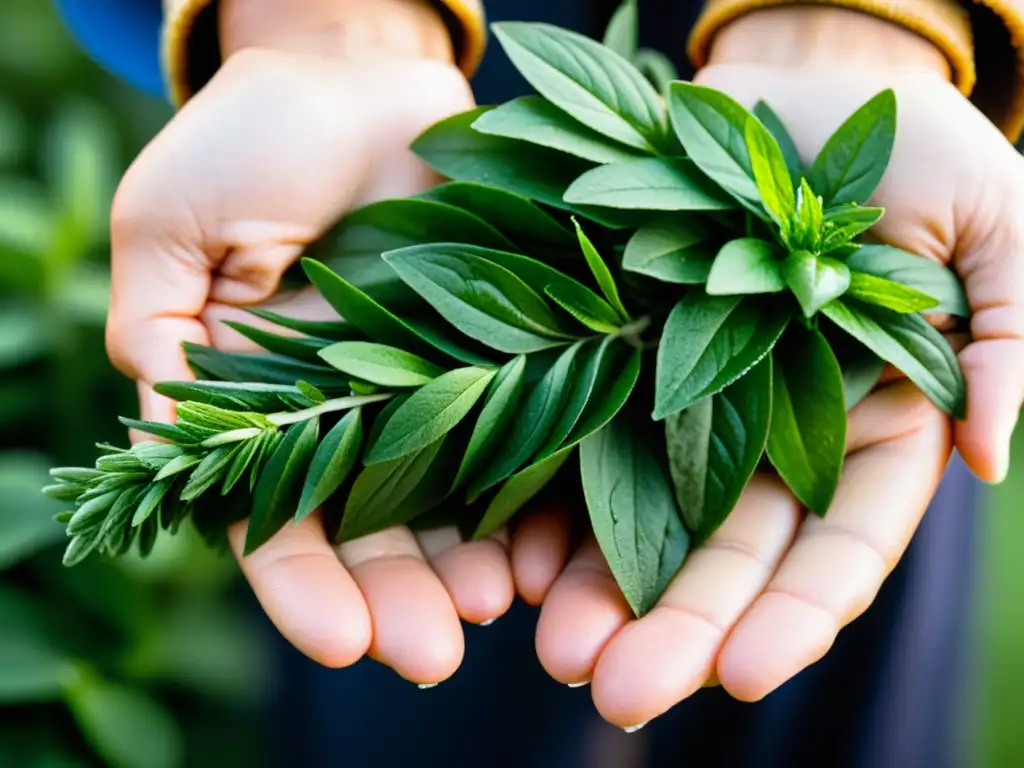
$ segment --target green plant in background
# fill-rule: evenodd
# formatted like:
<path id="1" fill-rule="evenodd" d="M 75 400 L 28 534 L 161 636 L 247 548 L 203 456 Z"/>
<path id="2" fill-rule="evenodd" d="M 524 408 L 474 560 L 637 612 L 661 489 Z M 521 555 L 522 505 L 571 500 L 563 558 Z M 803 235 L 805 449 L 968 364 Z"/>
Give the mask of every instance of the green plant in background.
<path id="1" fill-rule="evenodd" d="M 291 520 L 301 520 L 324 504 L 329 535 L 342 542 L 402 523 L 424 528 L 455 521 L 474 538 L 492 534 L 551 481 L 575 453 L 594 533 L 629 604 L 638 615 L 650 610 L 694 544 L 709 537 L 727 517 L 759 464 L 767 459 L 807 509 L 824 516 L 837 487 L 845 453 L 846 412 L 875 385 L 886 361 L 901 368 L 941 410 L 962 418 L 965 382 L 954 352 L 921 313 L 967 314 L 966 300 L 953 272 L 920 256 L 856 240 L 885 213 L 865 205 L 888 165 L 896 130 L 896 97 L 887 90 L 868 102 L 838 129 L 809 168 L 804 168 L 781 122 L 764 103 L 752 113 L 721 92 L 683 82 L 662 83 L 664 98 L 642 72 L 614 50 L 573 32 L 542 24 L 502 23 L 493 31 L 513 63 L 540 94 L 444 119 L 419 138 L 412 149 L 451 181 L 414 198 L 376 203 L 348 216 L 306 255 L 304 273 L 340 318 L 315 324 L 258 312 L 264 326 L 232 326 L 268 351 L 261 355 L 237 355 L 189 345 L 188 358 L 200 382 L 164 382 L 157 390 L 179 402 L 176 425 L 121 421 L 164 441 L 104 450 L 93 469 L 56 469 L 46 494 L 71 506 L 57 517 L 67 526 L 69 566 L 94 553 L 149 552 L 162 528 L 174 532 L 188 519 L 213 543 L 229 524 L 251 515 L 246 550 L 254 551 Z M 636 61 L 634 15 L 629 4 L 615 19 L 608 38 Z"/>

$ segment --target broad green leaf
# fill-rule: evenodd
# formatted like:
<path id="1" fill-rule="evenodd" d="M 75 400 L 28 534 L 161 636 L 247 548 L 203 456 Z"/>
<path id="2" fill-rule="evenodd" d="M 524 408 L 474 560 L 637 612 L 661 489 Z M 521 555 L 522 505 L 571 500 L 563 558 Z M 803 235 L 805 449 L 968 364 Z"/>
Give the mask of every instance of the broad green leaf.
<path id="1" fill-rule="evenodd" d="M 496 373 L 493 369 L 470 367 L 447 372 L 417 390 L 390 418 L 378 440 L 369 448 L 363 462 L 368 466 L 404 457 L 423 449 L 445 435 L 467 416 Z"/>
<path id="2" fill-rule="evenodd" d="M 480 539 L 492 534 L 511 519 L 514 514 L 526 504 L 550 482 L 565 463 L 575 448 L 574 444 L 532 464 L 509 478 L 488 505 L 483 517 L 472 534 L 472 539 Z"/>
<path id="3" fill-rule="evenodd" d="M 443 373 L 443 369 L 418 356 L 394 347 L 366 342 L 350 341 L 337 343 L 320 351 L 320 357 L 333 367 L 353 377 L 385 387 L 417 387 L 428 383 Z"/>
<path id="4" fill-rule="evenodd" d="M 804 506 L 822 517 L 827 513 L 838 486 L 846 448 L 846 411 L 842 372 L 836 358 L 824 336 L 818 330 L 807 330 L 795 323 L 773 351 L 773 396 L 767 454 L 782 479 Z"/>
<path id="5" fill-rule="evenodd" d="M 577 33 L 545 24 L 513 22 L 491 25 L 495 35 L 516 68 L 541 95 L 584 124 L 603 134 L 632 147 L 652 152 L 664 143 L 666 135 L 664 111 L 660 99 L 648 81 L 625 59 L 597 42 Z"/>
<path id="6" fill-rule="evenodd" d="M 667 95 L 670 84 L 680 79 L 678 71 L 672 61 L 660 51 L 647 48 L 641 48 L 637 52 L 633 62 L 636 67 L 648 80 L 659 93 Z"/>
<path id="7" fill-rule="evenodd" d="M 637 0 L 623 0 L 615 11 L 605 31 L 602 43 L 605 47 L 613 51 L 627 61 L 633 61 L 637 53 L 639 30 Z"/>
<path id="8" fill-rule="evenodd" d="M 698 401 L 721 390 L 739 378 L 768 354 L 782 333 L 790 318 L 787 312 L 773 304 L 766 305 L 763 297 L 712 297 L 698 290 L 687 295 L 673 308 L 664 328 L 657 356 L 654 418 L 659 420 L 688 407 Z"/>
<path id="9" fill-rule="evenodd" d="M 755 117 L 749 116 L 745 125 L 745 138 L 755 180 L 760 193 L 762 202 L 767 212 L 782 229 L 783 234 L 788 233 L 791 220 L 796 211 L 796 201 L 793 181 L 788 170 L 785 158 L 779 145 L 770 132 Z"/>
<path id="10" fill-rule="evenodd" d="M 262 329 L 236 322 L 226 321 L 225 325 L 264 349 L 268 352 L 301 360 L 316 362 L 318 351 L 331 343 L 327 340 L 305 337 L 287 336 L 273 333 Z"/>
<path id="11" fill-rule="evenodd" d="M 635 614 L 641 617 L 653 607 L 683 563 L 690 546 L 689 537 L 683 526 L 666 472 L 659 457 L 644 434 L 640 433 L 636 418 L 623 413 L 600 431 L 584 440 L 581 445 L 580 462 L 583 488 L 595 535 L 615 579 Z"/>
<path id="12" fill-rule="evenodd" d="M 939 304 L 933 308 L 934 312 L 946 313 L 964 317 L 970 316 L 970 308 L 963 286 L 953 271 L 929 259 L 886 245 L 864 245 L 845 262 L 851 271 L 872 275 L 890 280 L 916 290 L 938 300 Z"/>
<path id="13" fill-rule="evenodd" d="M 781 272 L 782 262 L 775 257 L 773 244 L 754 238 L 743 238 L 727 242 L 719 252 L 714 261 L 707 279 L 706 290 L 709 295 L 724 295 L 774 293 L 785 289 L 786 283 Z"/>
<path id="14" fill-rule="evenodd" d="M 357 328 L 343 321 L 315 321 L 289 318 L 279 314 L 260 308 L 251 307 L 245 309 L 248 313 L 275 325 L 295 331 L 302 335 L 332 341 L 350 340 L 358 337 L 362 334 Z"/>
<path id="15" fill-rule="evenodd" d="M 913 313 L 934 310 L 939 304 L 938 300 L 914 289 L 884 278 L 860 272 L 852 272 L 850 285 L 847 295 L 851 298 L 884 307 L 899 313 Z"/>
<path id="16" fill-rule="evenodd" d="M 601 165 L 582 174 L 565 191 L 564 199 L 569 203 L 629 210 L 696 211 L 715 211 L 736 208 L 733 202 L 698 172 L 692 162 L 684 159 L 658 157 Z"/>
<path id="17" fill-rule="evenodd" d="M 885 90 L 873 98 L 853 114 L 829 139 L 815 160 L 810 172 L 809 181 L 815 192 L 823 197 L 826 207 L 847 203 L 863 204 L 870 198 L 881 180 L 890 160 L 895 140 L 897 117 L 896 97 L 892 90 Z"/>
<path id="18" fill-rule="evenodd" d="M 245 555 L 250 554 L 276 534 L 294 515 L 305 475 L 317 446 L 319 419 L 313 418 L 291 426 L 262 470 L 254 491 L 252 513 L 248 527 L 245 545 Z"/>
<path id="19" fill-rule="evenodd" d="M 298 522 L 310 515 L 333 495 L 345 480 L 355 465 L 362 445 L 363 432 L 360 407 L 347 412 L 328 433 L 317 448 L 308 471 L 294 521 Z"/>
<path id="20" fill-rule="evenodd" d="M 320 388 L 329 390 L 343 384 L 337 373 L 326 366 L 306 363 L 279 355 L 231 353 L 191 343 L 186 341 L 183 345 L 191 369 L 199 379 L 239 382 L 256 382 L 293 386 L 296 381 L 304 380 Z"/>
<path id="21" fill-rule="evenodd" d="M 574 219 L 577 234 L 584 257 L 598 285 L 608 302 L 618 313 L 622 320 L 628 321 L 630 316 L 622 302 L 613 276 L 607 265 L 591 241 L 584 232 L 579 222 Z"/>
<path id="22" fill-rule="evenodd" d="M 772 370 L 770 354 L 743 376 L 717 394 L 699 401 L 685 410 L 669 416 L 665 422 L 667 455 L 676 498 L 683 519 L 696 544 L 706 541 L 729 515 L 752 476 L 765 449 L 770 421 L 772 404 Z"/>
<path id="23" fill-rule="evenodd" d="M 625 146 L 590 129 L 542 97 L 526 96 L 508 102 L 486 112 L 473 123 L 473 129 L 485 134 L 515 139 L 546 147 L 597 163 L 610 163 L 628 161 L 642 156 L 642 152 Z"/>
<path id="24" fill-rule="evenodd" d="M 646 225 L 639 229 L 628 241 L 624 254 L 622 268 L 627 271 L 646 275 L 664 282 L 680 284 L 701 284 L 707 280 L 715 254 L 715 246 L 708 232 L 702 227 L 691 221 L 665 221 Z"/>
<path id="25" fill-rule="evenodd" d="M 783 270 L 787 284 L 797 299 L 805 316 L 810 318 L 825 305 L 845 293 L 850 286 L 851 278 L 850 269 L 843 262 L 824 256 L 817 256 L 807 251 L 794 251 L 788 256 L 783 265 Z"/>
<path id="26" fill-rule="evenodd" d="M 388 253 L 384 257 L 406 283 L 418 293 L 451 324 L 467 335 L 483 344 L 500 351 L 515 354 L 535 351 L 564 343 L 566 338 L 546 301 L 512 272 L 495 263 L 463 250 L 454 250 L 443 244 L 432 246 L 419 246 Z"/>
<path id="27" fill-rule="evenodd" d="M 505 437 L 505 431 L 516 415 L 524 389 L 526 365 L 526 357 L 521 355 L 512 359 L 499 370 L 491 381 L 484 405 L 474 426 L 452 487 L 453 491 L 464 483 Z"/>
<path id="28" fill-rule="evenodd" d="M 879 356 L 900 370 L 920 388 L 937 407 L 958 419 L 964 418 L 966 409 L 966 386 L 962 370 L 955 354 L 943 336 L 917 314 L 899 314 L 883 308 L 843 301 L 835 301 L 822 308 L 822 312 L 837 325 L 862 343 Z"/>
<path id="29" fill-rule="evenodd" d="M 753 109 L 753 113 L 768 130 L 778 143 L 791 178 L 795 182 L 804 176 L 804 167 L 794 141 L 781 119 L 770 107 L 765 101 L 759 100 Z"/>

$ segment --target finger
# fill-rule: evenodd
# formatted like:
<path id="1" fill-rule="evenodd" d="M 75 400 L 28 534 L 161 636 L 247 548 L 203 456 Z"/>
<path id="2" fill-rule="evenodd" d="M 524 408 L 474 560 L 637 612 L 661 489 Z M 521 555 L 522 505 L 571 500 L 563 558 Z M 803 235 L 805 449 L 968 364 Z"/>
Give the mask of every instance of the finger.
<path id="1" fill-rule="evenodd" d="M 365 598 L 373 622 L 373 637 L 369 652 L 373 658 L 391 667 L 401 676 L 420 685 L 435 684 L 451 676 L 461 663 L 464 650 L 464 640 L 459 618 L 451 599 L 442 582 L 427 563 L 411 531 L 404 527 L 396 527 L 340 545 L 337 550 L 342 562 L 349 570 Z"/>
<path id="2" fill-rule="evenodd" d="M 513 534 L 511 551 L 513 571 L 517 592 L 528 604 L 536 606 L 542 603 L 565 564 L 569 554 L 571 528 L 569 509 L 564 503 L 547 503 L 530 512 L 517 525 Z"/>
<path id="3" fill-rule="evenodd" d="M 826 518 L 807 516 L 793 545 L 769 585 L 729 635 L 717 661 L 717 675 L 728 693 L 744 701 L 757 701 L 827 653 L 840 629 L 868 608 L 881 585 L 906 548 L 939 483 L 952 449 L 949 420 L 936 410 L 914 412 L 917 423 L 909 430 L 902 420 L 908 418 L 903 397 L 894 395 L 895 388 L 871 396 L 884 402 L 895 428 L 893 438 L 871 445 L 849 456 L 832 506 Z"/>
<path id="4" fill-rule="evenodd" d="M 511 569 L 507 551 L 507 536 L 503 530 L 483 540 L 464 542 L 458 528 L 450 526 L 434 530 L 417 533 L 416 538 L 423 553 L 448 592 L 460 617 L 464 620 L 475 624 L 488 625 L 501 616 L 510 608 L 515 595 Z"/>
<path id="5" fill-rule="evenodd" d="M 609 640 L 633 615 L 610 571 L 605 558 L 591 535 L 554 582 L 541 610 L 536 635 L 538 657 L 542 665 L 555 680 L 572 685 L 590 682 L 599 655 Z"/>
<path id="6" fill-rule="evenodd" d="M 803 514 L 795 499 L 778 479 L 768 476 L 756 476 L 725 523 L 703 546 L 693 551 L 654 609 L 641 619 L 631 622 L 615 635 L 601 654 L 593 678 L 593 697 L 598 710 L 609 722 L 624 727 L 641 726 L 706 685 L 716 683 L 714 671 L 716 656 L 727 633 L 762 591 L 792 541 Z"/>
<path id="7" fill-rule="evenodd" d="M 248 520 L 235 524 L 228 530 L 231 548 L 263 609 L 282 635 L 298 649 L 315 661 L 332 668 L 343 667 L 357 662 L 370 647 L 372 631 L 369 611 L 356 583 L 340 562 L 324 535 L 320 515 L 316 514 L 295 525 L 287 525 L 264 545 L 248 556 L 243 556 Z"/>

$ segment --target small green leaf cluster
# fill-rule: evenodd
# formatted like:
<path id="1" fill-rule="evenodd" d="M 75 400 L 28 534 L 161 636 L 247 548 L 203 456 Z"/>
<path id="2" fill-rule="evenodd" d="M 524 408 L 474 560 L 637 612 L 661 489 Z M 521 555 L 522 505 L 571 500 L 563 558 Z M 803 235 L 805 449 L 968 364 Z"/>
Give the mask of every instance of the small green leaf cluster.
<path id="1" fill-rule="evenodd" d="M 313 323 L 257 311 L 262 326 L 232 326 L 267 351 L 246 356 L 186 345 L 198 383 L 164 384 L 159 391 L 180 401 L 178 425 L 128 424 L 170 442 L 106 454 L 93 470 L 59 470 L 52 494 L 77 506 L 68 519 L 70 563 L 95 549 L 113 553 L 189 516 L 209 535 L 250 514 L 246 550 L 253 551 L 289 522 L 321 510 L 328 535 L 341 542 L 403 523 L 424 528 L 457 523 L 466 536 L 484 537 L 506 523 L 578 453 L 582 487 L 595 535 L 629 603 L 639 615 L 652 607 L 690 550 L 721 526 L 765 456 L 807 509 L 825 515 L 836 489 L 845 453 L 846 411 L 874 387 L 887 361 L 905 372 L 939 407 L 958 417 L 964 409 L 964 379 L 954 353 L 921 313 L 968 314 L 962 288 L 953 273 L 923 257 L 857 239 L 884 214 L 866 205 L 887 168 L 897 126 L 894 94 L 880 93 L 846 121 L 807 168 L 780 120 L 764 103 L 751 112 L 721 92 L 683 82 L 635 47 L 636 5 L 628 1 L 613 20 L 605 44 L 544 24 L 502 23 L 493 28 L 506 53 L 539 94 L 454 116 L 433 126 L 412 145 L 417 154 L 451 181 L 411 198 L 374 203 L 345 217 L 305 254 L 303 274 L 343 320 Z"/>

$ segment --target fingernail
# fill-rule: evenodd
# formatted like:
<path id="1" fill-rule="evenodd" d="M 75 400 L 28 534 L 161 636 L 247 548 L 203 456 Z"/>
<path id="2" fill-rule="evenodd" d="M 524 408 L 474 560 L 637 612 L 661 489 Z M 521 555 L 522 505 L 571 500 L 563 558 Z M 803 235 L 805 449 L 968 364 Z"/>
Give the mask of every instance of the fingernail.
<path id="1" fill-rule="evenodd" d="M 583 687 L 588 685 L 590 681 L 583 681 L 579 682 L 567 684 L 569 688 L 573 689 Z"/>
<path id="2" fill-rule="evenodd" d="M 624 732 L 628 734 L 634 733 L 644 728 L 647 722 L 636 725 L 623 728 Z"/>
<path id="3" fill-rule="evenodd" d="M 491 625 L 497 620 L 497 616 L 484 621 L 480 622 L 478 626 L 482 627 L 486 627 Z"/>
<path id="4" fill-rule="evenodd" d="M 418 684 L 417 686 L 420 690 L 424 690 L 429 689 L 436 687 L 439 683 L 430 683 L 426 684 Z"/>

